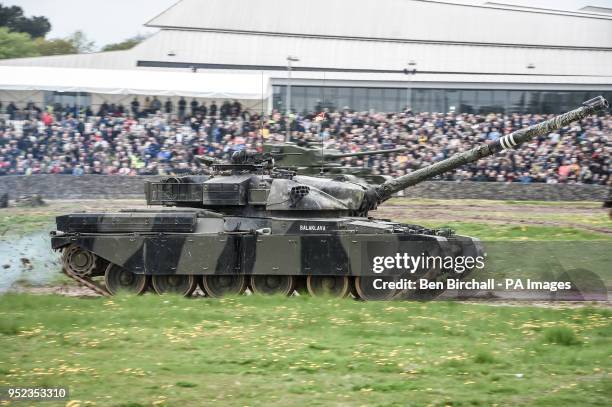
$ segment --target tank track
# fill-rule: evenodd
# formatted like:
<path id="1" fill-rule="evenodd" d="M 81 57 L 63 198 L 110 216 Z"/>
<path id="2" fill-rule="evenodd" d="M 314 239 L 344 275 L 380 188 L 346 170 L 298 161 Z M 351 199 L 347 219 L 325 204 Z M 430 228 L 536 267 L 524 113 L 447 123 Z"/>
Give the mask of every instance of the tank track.
<path id="1" fill-rule="evenodd" d="M 135 275 L 124 269 L 74 245 L 70 245 L 61 249 L 62 255 L 63 272 L 80 285 L 88 288 L 97 295 L 111 298 L 115 293 L 117 287 L 112 288 L 113 280 L 109 280 L 109 274 L 117 273 L 119 268 L 126 274 L 138 277 L 140 282 L 129 282 L 129 284 L 135 284 L 138 288 L 134 290 L 134 286 L 125 286 L 136 294 L 140 295 L 147 291 L 159 294 L 162 292 L 151 276 Z M 436 290 L 418 291 L 398 289 L 378 297 L 371 298 L 367 292 L 360 293 L 356 282 L 360 277 L 347 276 L 343 277 L 336 276 L 328 279 L 341 279 L 340 284 L 330 287 L 324 287 L 327 282 L 318 282 L 325 285 L 313 288 L 311 282 L 311 276 L 292 276 L 292 284 L 283 291 L 277 291 L 267 292 L 259 287 L 255 286 L 253 276 L 237 275 L 233 279 L 241 280 L 238 284 L 242 287 L 227 293 L 232 294 L 243 294 L 247 289 L 254 294 L 280 293 L 287 296 L 297 293 L 301 295 L 329 295 L 341 298 L 350 297 L 360 300 L 433 300 L 446 290 Z M 214 288 L 209 287 L 201 276 L 180 275 L 190 280 L 190 287 L 178 293 L 189 298 L 198 286 L 206 297 L 219 297 L 227 294 L 215 293 Z M 430 270 L 418 277 L 436 280 L 447 276 L 438 270 Z M 92 278 L 103 276 L 105 283 L 101 284 Z M 265 279 L 266 275 L 258 275 L 257 277 Z M 463 278 L 470 273 L 466 272 L 460 277 Z M 111 283 L 111 288 L 106 286 Z"/>
<path id="2" fill-rule="evenodd" d="M 90 289 L 98 295 L 109 297 L 113 295 L 106 290 L 107 289 L 94 282 L 91 277 L 84 277 L 80 276 L 64 267 L 62 270 L 66 275 L 77 282 L 77 283 Z"/>
<path id="3" fill-rule="evenodd" d="M 62 249 L 62 271 L 69 277 L 77 282 L 77 283 L 90 289 L 97 294 L 108 297 L 112 295 L 106 288 L 95 282 L 92 278 L 94 274 L 99 274 L 104 269 L 110 267 L 109 263 L 103 261 L 94 254 L 83 250 L 74 245 L 70 245 Z"/>

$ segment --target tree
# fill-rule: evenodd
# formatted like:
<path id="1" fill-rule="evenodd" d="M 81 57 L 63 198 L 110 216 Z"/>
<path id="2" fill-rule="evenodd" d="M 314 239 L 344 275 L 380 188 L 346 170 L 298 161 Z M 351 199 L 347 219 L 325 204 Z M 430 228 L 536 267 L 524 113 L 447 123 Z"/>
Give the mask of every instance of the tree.
<path id="1" fill-rule="evenodd" d="M 5 27 L 0 27 L 0 59 L 26 57 L 30 57 L 39 55 L 35 42 L 31 38 L 28 33 L 11 32 Z"/>
<path id="2" fill-rule="evenodd" d="M 140 34 L 133 37 L 127 39 L 121 42 L 112 44 L 108 44 L 102 48 L 102 51 L 110 51 L 125 50 L 130 49 L 137 45 L 148 37 Z"/>
<path id="3" fill-rule="evenodd" d="M 35 16 L 28 18 L 24 16 L 22 8 L 17 6 L 4 7 L 0 3 L 0 26 L 7 27 L 10 31 L 26 33 L 34 38 L 43 37 L 51 30 L 51 25 L 48 19 L 42 16 Z"/>
<path id="4" fill-rule="evenodd" d="M 86 53 L 94 51 L 95 43 L 89 40 L 83 32 L 79 30 L 75 32 L 64 40 L 68 42 L 77 50 L 77 53 Z"/>
<path id="5" fill-rule="evenodd" d="M 74 54 L 78 53 L 78 50 L 74 44 L 69 41 L 65 39 L 54 39 L 46 40 L 42 38 L 35 39 L 37 49 L 40 55 L 46 56 L 53 55 L 59 55 Z"/>
<path id="6" fill-rule="evenodd" d="M 0 59 L 7 58 L 18 58 L 22 57 L 75 54 L 92 51 L 94 43 L 88 40 L 86 36 L 82 32 L 78 31 L 66 38 L 59 38 L 47 40 L 43 38 L 37 38 L 33 40 L 27 33 L 10 32 L 6 27 L 0 27 Z"/>

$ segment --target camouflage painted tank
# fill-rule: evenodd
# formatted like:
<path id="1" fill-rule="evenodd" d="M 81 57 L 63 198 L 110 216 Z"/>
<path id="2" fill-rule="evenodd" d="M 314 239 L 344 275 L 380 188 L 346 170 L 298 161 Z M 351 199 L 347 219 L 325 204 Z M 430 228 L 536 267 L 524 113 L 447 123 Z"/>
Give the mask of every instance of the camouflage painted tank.
<path id="1" fill-rule="evenodd" d="M 213 297 L 242 293 L 248 289 L 255 293 L 275 293 L 290 295 L 298 288 L 313 295 L 329 294 L 341 297 L 351 294 L 361 299 L 426 298 L 437 295 L 436 290 L 413 290 L 396 283 L 411 279 L 438 280 L 457 276 L 448 267 L 437 264 L 408 271 L 400 265 L 402 255 L 452 258 L 482 255 L 482 248 L 477 239 L 452 232 L 368 217 L 369 212 L 399 191 L 460 166 L 514 147 L 567 125 L 608 106 L 606 99 L 599 97 L 584 103 L 582 107 L 461 153 L 411 173 L 376 186 L 365 183 L 302 175 L 274 165 L 274 154 L 256 155 L 244 151 L 235 155 L 230 164 L 213 164 L 214 175 L 202 176 L 170 177 L 144 185 L 148 205 L 160 205 L 165 209 L 127 210 L 116 213 L 78 213 L 57 217 L 57 231 L 52 232 L 52 248 L 62 250 L 63 268 L 68 275 L 102 294 L 113 294 L 120 290 L 142 293 L 150 287 L 159 294 L 171 292 L 189 296 L 199 286 L 206 295 Z M 384 263 L 384 271 L 375 268 Z"/>
<path id="2" fill-rule="evenodd" d="M 387 149 L 346 153 L 334 149 L 322 148 L 320 143 L 312 142 L 284 142 L 275 144 L 269 143 L 264 143 L 264 152 L 274 156 L 279 167 L 288 168 L 294 168 L 298 174 L 313 175 L 324 175 L 338 178 L 342 177 L 352 181 L 364 181 L 371 184 L 380 184 L 388 180 L 389 176 L 373 173 L 372 168 L 366 166 L 358 167 L 344 166 L 336 161 L 344 158 L 357 157 L 367 157 L 375 155 L 389 156 L 391 154 L 404 152 L 406 148 Z"/>

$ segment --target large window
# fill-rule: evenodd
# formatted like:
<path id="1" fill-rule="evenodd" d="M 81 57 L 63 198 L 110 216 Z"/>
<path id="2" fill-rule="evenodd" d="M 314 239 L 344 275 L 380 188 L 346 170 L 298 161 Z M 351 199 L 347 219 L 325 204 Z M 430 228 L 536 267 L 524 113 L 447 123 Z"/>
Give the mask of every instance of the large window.
<path id="1" fill-rule="evenodd" d="M 352 88 L 341 87 L 343 88 L 338 88 L 337 97 L 337 101 L 336 105 L 338 109 L 341 109 L 350 108 L 352 104 Z"/>
<path id="2" fill-rule="evenodd" d="M 290 107 L 292 111 L 305 111 L 312 110 L 314 107 L 307 108 L 306 101 L 307 96 L 306 93 L 307 87 L 295 86 L 291 88 L 292 95 L 291 93 L 291 105 Z"/>
<path id="3" fill-rule="evenodd" d="M 430 110 L 437 113 L 449 111 L 445 103 L 445 90 L 435 89 L 431 91 L 431 106 Z"/>
<path id="4" fill-rule="evenodd" d="M 348 107 L 357 111 L 364 111 L 368 110 L 369 106 L 368 99 L 368 88 L 353 88 L 352 103 Z"/>
<path id="5" fill-rule="evenodd" d="M 431 89 L 413 89 L 412 94 L 412 101 L 411 106 L 414 111 L 420 111 L 431 112 Z"/>
<path id="6" fill-rule="evenodd" d="M 372 109 L 376 111 L 384 111 L 383 89 L 368 89 L 367 108 Z"/>
<path id="7" fill-rule="evenodd" d="M 329 111 L 334 111 L 338 109 L 339 103 L 338 105 L 339 97 L 339 91 L 343 88 L 329 87 L 325 87 L 323 90 L 323 98 L 322 107 L 331 110 Z"/>
<path id="8" fill-rule="evenodd" d="M 460 107 L 460 91 L 456 90 L 444 90 L 445 102 L 445 112 L 455 112 L 459 111 Z"/>
<path id="9" fill-rule="evenodd" d="M 320 87 L 305 87 L 305 99 L 304 106 L 300 110 L 310 112 L 321 110 L 322 106 L 323 93 L 323 89 Z"/>
<path id="10" fill-rule="evenodd" d="M 526 91 L 508 91 L 508 101 L 506 107 L 506 113 L 522 113 L 525 109 L 526 95 Z"/>
<path id="11" fill-rule="evenodd" d="M 542 110 L 540 99 L 541 101 L 541 92 L 526 92 L 526 99 L 524 109 L 524 111 L 531 112 L 541 112 L 541 108 Z"/>
<path id="12" fill-rule="evenodd" d="M 357 111 L 397 112 L 410 105 L 415 112 L 438 112 L 445 113 L 450 111 L 485 115 L 491 113 L 561 113 L 579 106 L 583 101 L 603 94 L 609 101 L 612 96 L 612 92 L 590 91 L 537 91 L 515 90 L 457 89 L 434 89 L 414 88 L 410 90 L 403 88 L 328 87 L 291 86 L 291 102 L 293 110 L 300 113 L 314 113 L 326 108 L 332 111 L 348 108 Z M 275 85 L 273 89 L 273 107 L 280 111 L 285 111 L 286 95 L 286 87 Z M 412 99 L 408 105 L 406 98 L 410 95 Z"/>
<path id="13" fill-rule="evenodd" d="M 383 112 L 390 112 L 399 111 L 401 108 L 401 101 L 400 92 L 403 90 L 397 89 L 390 88 L 386 89 L 383 89 L 383 99 L 382 97 L 383 104 Z"/>
<path id="14" fill-rule="evenodd" d="M 477 91 L 473 90 L 464 90 L 460 92 L 460 98 L 461 102 L 459 112 L 466 113 L 478 113 L 479 108 L 478 103 L 477 95 Z"/>

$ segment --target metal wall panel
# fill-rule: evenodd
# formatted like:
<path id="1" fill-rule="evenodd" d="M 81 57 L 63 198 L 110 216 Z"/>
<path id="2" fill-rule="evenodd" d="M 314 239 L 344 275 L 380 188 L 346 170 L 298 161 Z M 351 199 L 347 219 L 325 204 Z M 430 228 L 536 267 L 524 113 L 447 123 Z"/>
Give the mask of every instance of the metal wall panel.
<path id="1" fill-rule="evenodd" d="M 511 8 L 455 4 L 435 1 L 391 0 L 365 1 L 345 1 L 311 0 L 306 3 L 296 0 L 183 0 L 151 20 L 147 25 L 159 27 L 182 27 L 213 30 L 234 30 L 248 32 L 289 33 L 307 35 L 437 41 L 482 42 L 552 46 L 601 47 L 612 47 L 612 18 L 605 16 L 590 16 L 580 13 L 528 10 L 519 10 Z"/>

